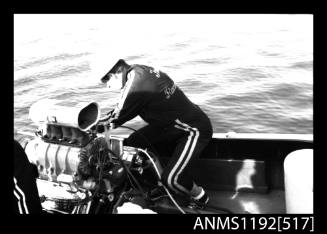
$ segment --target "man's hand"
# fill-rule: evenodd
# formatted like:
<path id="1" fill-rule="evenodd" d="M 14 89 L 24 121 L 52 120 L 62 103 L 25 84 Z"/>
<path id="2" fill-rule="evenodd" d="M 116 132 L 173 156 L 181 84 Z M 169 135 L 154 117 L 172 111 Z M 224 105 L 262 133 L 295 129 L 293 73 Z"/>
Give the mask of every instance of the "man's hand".
<path id="1" fill-rule="evenodd" d="M 106 115 L 110 117 L 110 118 L 114 117 L 115 113 L 115 109 L 113 109 L 109 111 Z"/>
<path id="2" fill-rule="evenodd" d="M 99 122 L 107 122 L 111 119 L 114 118 L 115 114 L 115 109 L 113 109 L 107 113 L 106 114 L 104 117 L 100 118 Z"/>
<path id="3" fill-rule="evenodd" d="M 117 126 L 113 123 L 112 122 L 115 118 L 117 112 L 117 108 L 116 110 L 115 108 L 106 113 L 106 115 L 102 118 L 101 118 L 96 126 L 96 130 L 98 133 L 102 133 L 105 132 L 107 126 L 110 129 L 115 129 L 116 127 Z"/>
<path id="4" fill-rule="evenodd" d="M 113 123 L 108 123 L 110 124 L 99 124 L 96 126 L 96 130 L 98 133 L 102 133 L 106 130 L 105 129 L 106 126 L 110 128 L 108 129 L 115 129 L 116 127 L 117 126 Z"/>

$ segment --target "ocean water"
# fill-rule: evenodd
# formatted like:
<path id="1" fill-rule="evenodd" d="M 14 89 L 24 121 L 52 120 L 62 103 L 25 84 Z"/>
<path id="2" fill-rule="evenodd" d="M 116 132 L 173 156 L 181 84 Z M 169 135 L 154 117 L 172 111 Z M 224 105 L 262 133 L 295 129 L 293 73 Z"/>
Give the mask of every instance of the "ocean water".
<path id="1" fill-rule="evenodd" d="M 56 99 L 72 103 L 93 101 L 98 102 L 103 113 L 114 107 L 118 100 L 119 92 L 109 92 L 92 70 L 96 55 L 105 56 L 107 60 L 120 55 L 125 56 L 130 64 L 136 63 L 157 66 L 169 75 L 194 103 L 198 104 L 208 115 L 212 122 L 215 132 L 220 133 L 231 131 L 242 133 L 270 133 L 313 134 L 313 15 L 215 15 L 140 15 L 136 14 L 126 15 L 14 15 L 14 129 L 33 132 L 37 126 L 28 117 L 30 105 L 43 98 Z M 131 127 L 138 128 L 146 124 L 138 117 L 125 124 Z"/>

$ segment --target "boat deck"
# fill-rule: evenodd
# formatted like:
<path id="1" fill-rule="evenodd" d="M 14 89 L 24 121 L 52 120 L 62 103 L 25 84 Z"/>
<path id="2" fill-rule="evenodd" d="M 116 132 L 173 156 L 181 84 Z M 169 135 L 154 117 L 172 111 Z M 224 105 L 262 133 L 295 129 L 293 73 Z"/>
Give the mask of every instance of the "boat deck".
<path id="1" fill-rule="evenodd" d="M 203 214 L 216 213 L 218 214 L 227 213 L 226 210 L 232 212 L 230 213 L 239 214 L 283 214 L 286 212 L 285 207 L 285 202 L 284 191 L 280 190 L 274 190 L 267 193 L 239 192 L 223 191 L 207 191 L 210 198 L 207 209 L 198 211 L 193 210 L 189 208 L 183 207 L 181 208 L 187 213 L 201 213 Z M 167 200 L 163 200 L 156 208 L 163 213 L 180 213 L 178 209 L 173 205 L 171 201 Z"/>
<path id="2" fill-rule="evenodd" d="M 229 209 L 233 213 L 240 213 L 266 214 L 268 213 L 281 214 L 286 212 L 285 207 L 285 202 L 284 191 L 280 190 L 275 190 L 265 194 L 261 193 L 244 192 L 216 191 L 208 191 L 210 198 L 209 205 L 213 205 L 224 208 Z"/>

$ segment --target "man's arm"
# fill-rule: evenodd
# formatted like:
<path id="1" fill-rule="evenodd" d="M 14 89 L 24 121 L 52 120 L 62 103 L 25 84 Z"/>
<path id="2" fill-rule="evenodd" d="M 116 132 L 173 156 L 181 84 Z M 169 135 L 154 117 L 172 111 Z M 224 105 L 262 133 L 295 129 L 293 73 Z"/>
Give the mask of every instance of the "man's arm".
<path id="1" fill-rule="evenodd" d="M 128 80 L 126 84 L 120 100 L 114 112 L 114 119 L 111 121 L 116 125 L 121 125 L 130 120 L 136 117 L 148 102 L 150 101 L 153 94 L 153 87 L 152 89 L 151 84 L 147 78 L 143 76 L 142 71 L 132 70 L 128 75 Z"/>

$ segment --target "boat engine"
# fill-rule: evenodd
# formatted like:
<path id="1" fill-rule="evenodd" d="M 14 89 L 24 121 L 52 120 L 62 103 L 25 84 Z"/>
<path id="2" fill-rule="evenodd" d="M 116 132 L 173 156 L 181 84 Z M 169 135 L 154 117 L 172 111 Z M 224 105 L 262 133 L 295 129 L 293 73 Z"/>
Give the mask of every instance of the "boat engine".
<path id="1" fill-rule="evenodd" d="M 40 197 L 46 199 L 42 204 L 46 209 L 59 210 L 66 212 L 72 212 L 76 205 L 80 203 L 90 195 L 89 191 L 94 191 L 102 180 L 106 181 L 106 191 L 101 191 L 107 194 L 111 194 L 111 200 L 115 197 L 116 189 L 120 188 L 126 178 L 126 172 L 118 158 L 116 153 L 112 151 L 119 141 L 115 139 L 110 139 L 109 148 L 105 137 L 92 137 L 88 144 L 84 146 L 70 145 L 65 144 L 59 141 L 55 142 L 48 142 L 46 137 L 37 137 L 28 141 L 25 147 L 25 151 L 30 161 L 37 166 L 39 174 L 37 181 L 38 189 Z M 124 146 L 122 158 L 127 166 L 132 163 L 134 168 L 136 164 L 142 167 L 143 162 L 136 148 Z"/>
<path id="2" fill-rule="evenodd" d="M 38 168 L 39 176 L 37 183 L 40 198 L 44 209 L 63 213 L 89 213 L 92 208 L 91 204 L 95 194 L 100 197 L 104 197 L 113 203 L 118 201 L 118 192 L 122 192 L 122 187 L 126 179 L 127 174 L 126 170 L 130 169 L 142 174 L 146 164 L 145 158 L 138 149 L 133 147 L 123 146 L 123 138 L 112 136 L 106 139 L 104 136 L 98 136 L 94 127 L 97 123 L 99 119 L 99 114 L 98 105 L 94 103 L 69 108 L 70 118 L 62 114 L 62 110 L 67 113 L 67 106 L 61 106 L 51 101 L 52 105 L 41 105 L 36 102 L 37 110 L 34 104 L 30 110 L 30 115 L 32 119 L 37 120 L 39 127 L 35 138 L 26 140 L 25 138 L 19 140 L 23 147 L 31 163 L 35 164 Z M 35 116 L 36 113 L 43 113 L 42 116 Z"/>

